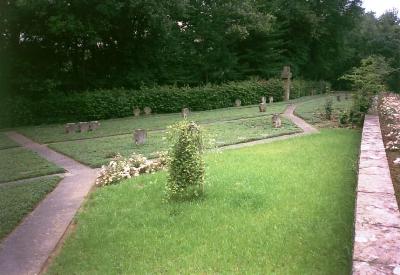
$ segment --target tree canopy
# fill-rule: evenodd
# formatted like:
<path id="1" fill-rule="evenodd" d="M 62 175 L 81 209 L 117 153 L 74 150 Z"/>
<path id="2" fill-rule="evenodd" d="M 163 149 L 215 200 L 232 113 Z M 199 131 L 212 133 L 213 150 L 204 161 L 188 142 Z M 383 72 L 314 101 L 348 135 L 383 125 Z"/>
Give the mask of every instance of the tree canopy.
<path id="1" fill-rule="evenodd" d="M 217 83 L 233 80 L 241 80 L 255 76 L 266 78 L 277 76 L 283 65 L 292 65 L 294 76 L 314 80 L 328 80 L 340 85 L 345 85 L 338 78 L 366 57 L 373 54 L 381 55 L 388 59 L 392 67 L 400 68 L 400 20 L 395 10 L 387 13 L 378 18 L 363 12 L 360 0 L 333 0 L 329 1 L 309 0 L 302 1 L 282 0 L 162 0 L 18 0 L 0 2 L 0 78 L 2 91 L 14 95 L 41 97 L 53 91 L 75 91 L 88 89 L 122 87 L 137 88 L 143 85 L 163 84 L 196 85 L 210 82 Z M 390 88 L 400 90 L 400 77 L 398 72 L 391 75 Z"/>

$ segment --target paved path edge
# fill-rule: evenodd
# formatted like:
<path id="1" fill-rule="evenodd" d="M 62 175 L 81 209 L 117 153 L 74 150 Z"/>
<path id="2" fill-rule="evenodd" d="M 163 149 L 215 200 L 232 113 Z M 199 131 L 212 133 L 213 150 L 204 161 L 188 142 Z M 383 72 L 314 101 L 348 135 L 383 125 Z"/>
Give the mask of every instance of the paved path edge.
<path id="1" fill-rule="evenodd" d="M 7 132 L 9 137 L 24 147 L 33 151 L 49 161 L 54 163 L 63 168 L 68 172 L 53 191 L 46 196 L 31 213 L 27 215 L 19 225 L 4 239 L 0 245 L 0 274 L 14 275 L 29 274 L 39 274 L 47 260 L 54 250 L 71 223 L 77 211 L 94 184 L 97 174 L 96 170 L 81 164 L 72 159 L 54 151 L 43 145 L 36 143 L 29 139 L 15 132 Z"/>

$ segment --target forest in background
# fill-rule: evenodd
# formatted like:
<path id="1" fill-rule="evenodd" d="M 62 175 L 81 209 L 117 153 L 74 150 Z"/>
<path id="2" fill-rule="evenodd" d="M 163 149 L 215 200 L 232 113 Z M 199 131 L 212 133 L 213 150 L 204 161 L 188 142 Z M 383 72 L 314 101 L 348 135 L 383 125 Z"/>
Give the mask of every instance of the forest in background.
<path id="1" fill-rule="evenodd" d="M 359 63 L 361 59 L 371 55 L 383 55 L 393 68 L 400 68 L 400 20 L 397 11 L 389 11 L 377 19 L 373 14 L 364 12 L 360 0 L 332 0 L 328 1 L 312 0 L 164 0 L 17 0 L 19 1 L 0 1 L 0 71 L 1 91 L 4 95 L 38 99 L 45 97 L 50 93 L 117 88 L 137 89 L 143 86 L 162 85 L 194 86 L 210 83 L 220 83 L 257 77 L 266 79 L 279 76 L 283 65 L 290 65 L 295 78 L 310 80 L 326 80 L 331 82 L 336 89 L 348 88 L 344 82 L 337 79 Z M 389 78 L 391 89 L 400 91 L 400 73 L 396 70 Z"/>

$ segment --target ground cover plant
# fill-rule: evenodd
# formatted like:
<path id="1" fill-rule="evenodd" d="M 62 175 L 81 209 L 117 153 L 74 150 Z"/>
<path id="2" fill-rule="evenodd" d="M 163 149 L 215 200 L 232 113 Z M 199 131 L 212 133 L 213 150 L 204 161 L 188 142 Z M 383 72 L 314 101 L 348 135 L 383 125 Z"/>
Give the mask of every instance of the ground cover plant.
<path id="1" fill-rule="evenodd" d="M 55 165 L 42 158 L 37 154 L 31 151 L 24 148 L 16 147 L 18 148 L 12 148 L 0 150 L 0 183 L 10 181 L 52 174 L 65 172 L 62 168 L 58 167 Z"/>
<path id="2" fill-rule="evenodd" d="M 66 242 L 64 248 L 49 269 L 49 274 L 82 274 L 105 273 L 109 274 L 132 273 L 182 273 L 199 274 L 210 273 L 327 274 L 346 274 L 351 272 L 351 263 L 356 173 L 360 135 L 358 131 L 345 129 L 324 130 L 319 134 L 236 150 L 228 150 L 221 153 L 210 153 L 206 155 L 206 185 L 204 199 L 189 202 L 169 203 L 164 202 L 164 185 L 168 176 L 163 172 L 139 177 L 99 189 L 94 192 L 77 218 L 77 229 Z"/>
<path id="3" fill-rule="evenodd" d="M 118 153 L 127 156 L 133 153 L 141 154 L 150 158 L 154 157 L 156 152 L 166 150 L 168 145 L 165 139 L 165 131 L 154 131 L 148 133 L 147 143 L 140 145 L 136 145 L 133 141 L 132 134 L 114 136 L 92 139 L 79 140 L 50 144 L 49 147 L 56 150 L 92 167 L 99 167 L 105 164 L 109 161 Z M 222 122 L 204 125 L 204 129 L 211 138 L 215 138 L 216 145 L 220 146 L 239 143 L 287 134 L 295 133 L 301 130 L 288 120 L 282 119 L 282 128 L 272 128 L 271 116 L 263 116 L 254 118 Z"/>
<path id="4" fill-rule="evenodd" d="M 328 107 L 332 110 L 330 110 L 330 116 L 332 120 L 338 120 L 341 112 L 347 111 L 351 108 L 352 104 L 352 95 L 350 94 L 334 94 L 330 95 L 320 96 L 309 101 L 305 101 L 298 104 L 295 111 L 296 114 L 308 122 L 312 124 L 321 124 L 328 121 L 327 116 L 327 112 L 326 107 L 328 106 L 326 102 L 332 101 L 332 105 Z M 336 100 L 339 95 L 340 97 L 340 101 Z"/>
<path id="5" fill-rule="evenodd" d="M 19 145 L 7 137 L 5 133 L 1 132 L 0 133 L 0 150 L 3 149 L 11 148 L 19 146 Z"/>
<path id="6" fill-rule="evenodd" d="M 41 200 L 50 192 L 55 188 L 60 179 L 60 178 L 56 176 L 45 179 L 37 179 L 25 183 L 11 184 L 0 184 L 0 221 L 1 219 L 0 228 L 0 240 L 4 237 L 16 227 L 26 214 L 30 213 Z"/>

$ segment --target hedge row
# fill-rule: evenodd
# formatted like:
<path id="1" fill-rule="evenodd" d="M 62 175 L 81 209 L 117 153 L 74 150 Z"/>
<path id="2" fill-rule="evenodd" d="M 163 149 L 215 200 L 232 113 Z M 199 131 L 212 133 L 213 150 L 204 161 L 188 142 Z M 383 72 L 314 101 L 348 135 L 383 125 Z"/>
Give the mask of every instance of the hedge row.
<path id="1" fill-rule="evenodd" d="M 273 96 L 275 101 L 281 101 L 283 93 L 282 81 L 278 79 L 271 79 L 267 81 L 252 80 L 239 82 L 232 82 L 219 85 L 208 85 L 196 87 L 159 86 L 153 87 L 144 87 L 139 90 L 116 89 L 110 90 L 97 90 L 64 94 L 60 93 L 55 93 L 44 99 L 34 102 L 24 98 L 16 98 L 5 100 L 6 105 L 1 110 L 0 126 L 5 127 L 81 121 L 105 119 L 130 116 L 135 105 L 142 109 L 148 105 L 155 113 L 165 113 L 180 112 L 182 108 L 187 107 L 194 111 L 214 109 L 233 106 L 235 99 L 240 99 L 243 105 L 257 104 L 262 96 Z M 328 86 L 327 82 L 314 82 L 299 80 L 293 81 L 292 98 L 325 92 Z"/>

